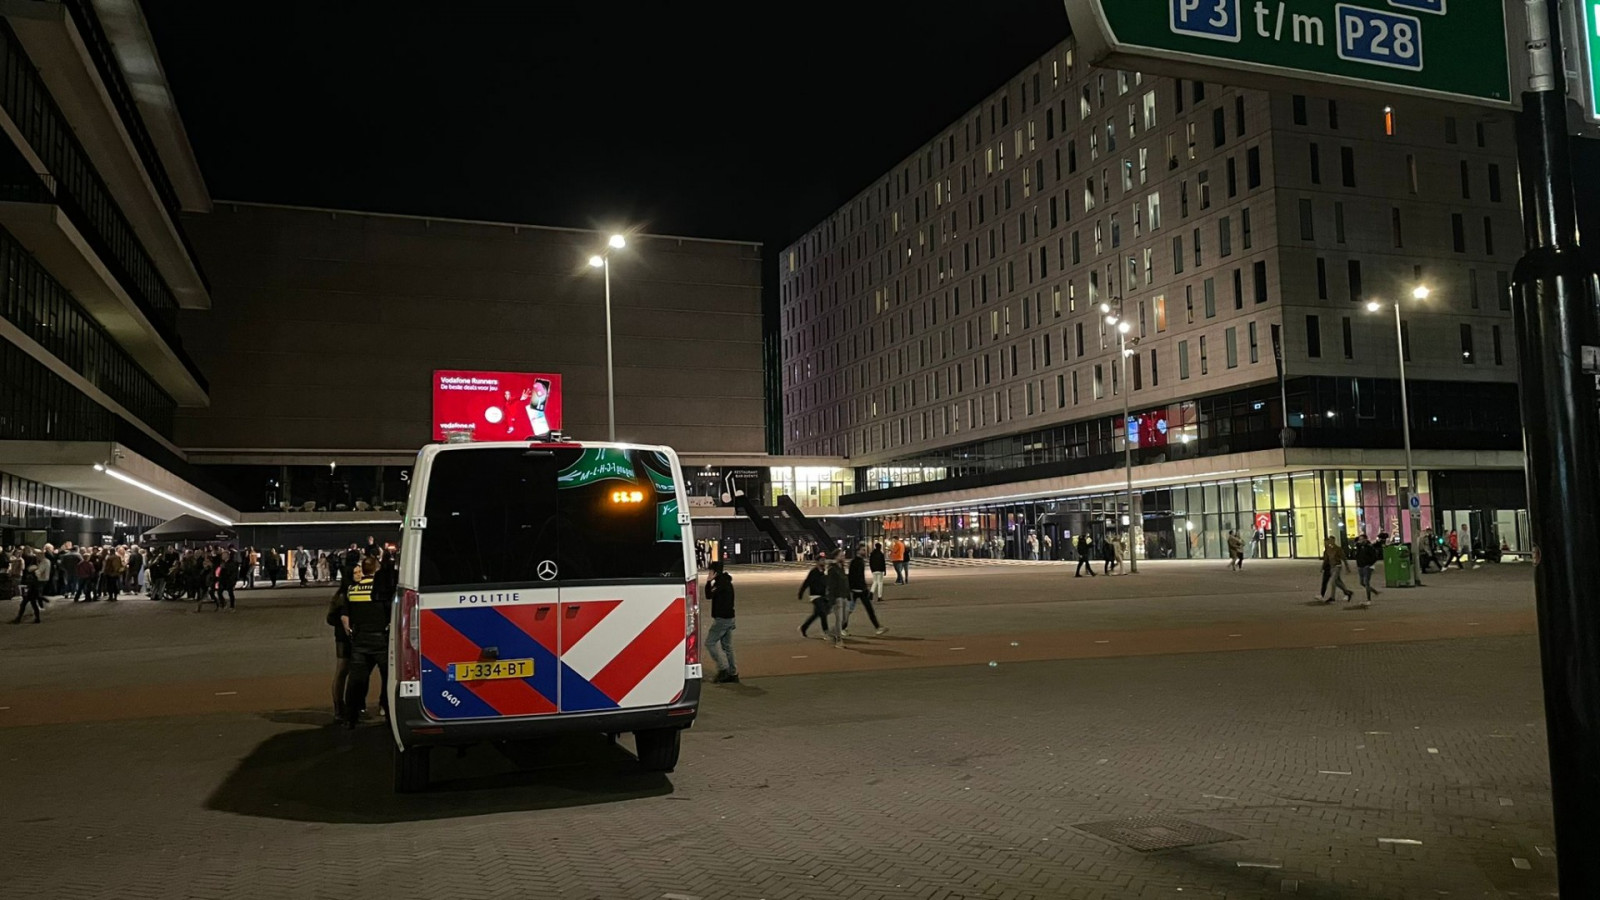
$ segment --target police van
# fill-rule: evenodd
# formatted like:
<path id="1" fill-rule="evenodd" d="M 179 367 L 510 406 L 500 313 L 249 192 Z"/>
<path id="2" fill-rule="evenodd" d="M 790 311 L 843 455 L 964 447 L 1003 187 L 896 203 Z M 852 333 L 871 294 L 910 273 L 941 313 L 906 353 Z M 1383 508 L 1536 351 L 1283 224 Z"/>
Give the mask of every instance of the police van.
<path id="1" fill-rule="evenodd" d="M 426 789 L 431 747 L 542 737 L 565 732 L 632 733 L 643 769 L 670 772 L 678 760 L 681 734 L 695 719 L 700 690 L 697 578 L 681 464 L 671 448 L 625 444 L 556 442 L 431 444 L 420 452 L 414 470 L 401 546 L 399 587 L 390 632 L 389 718 L 395 743 L 394 785 L 400 793 Z"/>

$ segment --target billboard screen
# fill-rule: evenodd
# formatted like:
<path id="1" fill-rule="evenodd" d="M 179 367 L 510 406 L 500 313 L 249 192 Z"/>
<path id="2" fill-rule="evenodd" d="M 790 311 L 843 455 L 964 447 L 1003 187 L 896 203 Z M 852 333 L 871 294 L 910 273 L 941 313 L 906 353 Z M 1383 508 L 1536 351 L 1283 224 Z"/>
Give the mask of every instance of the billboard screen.
<path id="1" fill-rule="evenodd" d="M 518 441 L 545 437 L 562 426 L 561 375 L 549 373 L 521 373 L 441 370 L 434 373 L 433 396 L 433 440 L 444 441 L 448 431 L 469 432 L 473 441 Z"/>
<path id="2" fill-rule="evenodd" d="M 1127 422 L 1130 444 L 1135 447 L 1162 447 L 1167 445 L 1168 426 L 1167 411 L 1163 409 L 1158 411 L 1130 415 Z"/>

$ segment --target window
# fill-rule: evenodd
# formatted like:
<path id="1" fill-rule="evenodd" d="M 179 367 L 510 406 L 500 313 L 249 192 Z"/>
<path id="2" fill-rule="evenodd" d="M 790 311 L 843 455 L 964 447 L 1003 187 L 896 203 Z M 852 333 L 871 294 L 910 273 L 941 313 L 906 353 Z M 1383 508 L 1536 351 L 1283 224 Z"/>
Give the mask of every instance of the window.
<path id="1" fill-rule="evenodd" d="M 1172 238 L 1172 252 L 1173 268 L 1174 274 L 1181 274 L 1184 270 L 1184 261 L 1183 240 L 1181 234 Z"/>
<path id="2" fill-rule="evenodd" d="M 1511 289 L 1509 273 L 1503 270 L 1496 273 L 1497 293 L 1500 311 L 1511 311 Z"/>
<path id="3" fill-rule="evenodd" d="M 1236 267 L 1232 273 L 1232 278 L 1234 302 L 1234 309 L 1237 311 L 1243 308 L 1242 270 Z"/>
<path id="4" fill-rule="evenodd" d="M 1342 318 L 1341 324 L 1343 347 L 1343 355 L 1346 360 L 1353 359 L 1353 347 L 1352 322 L 1350 317 L 1346 316 Z"/>
<path id="5" fill-rule="evenodd" d="M 1414 195 L 1418 193 L 1418 173 L 1415 155 L 1407 155 L 1406 160 L 1407 170 L 1409 185 L 1409 192 Z"/>
<path id="6" fill-rule="evenodd" d="M 1259 362 L 1259 352 L 1257 323 L 1251 320 L 1247 327 L 1247 335 L 1249 355 L 1249 362 L 1252 364 Z"/>
<path id="7" fill-rule="evenodd" d="M 1203 283 L 1204 309 L 1206 318 L 1212 318 L 1216 316 L 1215 278 L 1207 278 Z"/>
<path id="8" fill-rule="evenodd" d="M 1395 115 L 1392 107 L 1384 107 L 1383 116 L 1384 129 L 1386 136 L 1393 136 L 1395 132 Z"/>
<path id="9" fill-rule="evenodd" d="M 1195 320 L 1192 285 L 1185 285 L 1186 320 L 1187 324 L 1193 324 Z"/>
<path id="10" fill-rule="evenodd" d="M 1238 367 L 1237 329 L 1233 327 L 1225 329 L 1225 354 L 1226 368 L 1231 369 Z"/>
<path id="11" fill-rule="evenodd" d="M 1313 201 L 1308 198 L 1301 198 L 1299 204 L 1300 238 L 1305 241 L 1314 241 L 1314 228 Z"/>
<path id="12" fill-rule="evenodd" d="M 1303 126 L 1308 125 L 1307 108 L 1307 98 L 1303 95 L 1294 95 L 1292 99 L 1292 112 L 1293 124 Z"/>
<path id="13" fill-rule="evenodd" d="M 1328 112 L 1329 126 L 1331 130 L 1339 130 L 1339 111 L 1337 101 L 1328 100 Z"/>
<path id="14" fill-rule="evenodd" d="M 1250 210 L 1246 208 L 1241 211 L 1242 242 L 1244 249 L 1248 250 L 1252 248 L 1252 231 Z"/>
<path id="15" fill-rule="evenodd" d="M 1352 302 L 1361 302 L 1364 296 L 1362 281 L 1362 270 L 1360 261 L 1356 259 L 1350 259 L 1347 266 L 1349 282 L 1350 298 Z"/>
<path id="16" fill-rule="evenodd" d="M 1409 336 L 1409 322 L 1402 320 L 1400 328 L 1401 335 L 1400 339 L 1402 355 L 1403 359 L 1407 362 L 1411 362 L 1411 348 Z"/>
<path id="17" fill-rule="evenodd" d="M 1268 290 L 1267 267 L 1266 260 L 1257 260 L 1253 265 L 1254 298 L 1257 305 L 1268 301 Z"/>
<path id="18" fill-rule="evenodd" d="M 1355 156 L 1353 147 L 1346 146 L 1341 148 L 1341 163 L 1344 187 L 1356 188 Z"/>
<path id="19" fill-rule="evenodd" d="M 1143 115 L 1144 127 L 1148 130 L 1156 127 L 1156 98 L 1154 90 L 1144 93 L 1142 102 L 1143 106 Z"/>
<path id="20" fill-rule="evenodd" d="M 1327 274 L 1326 259 L 1319 257 L 1316 261 L 1317 294 L 1319 299 L 1328 299 Z"/>
<path id="21" fill-rule="evenodd" d="M 1226 177 L 1227 195 L 1230 199 L 1236 197 L 1238 191 L 1237 186 L 1236 160 L 1232 157 L 1228 157 L 1225 164 L 1226 170 Z"/>
<path id="22" fill-rule="evenodd" d="M 1460 329 L 1461 355 L 1463 363 L 1467 365 L 1475 365 L 1472 328 L 1471 324 L 1461 324 Z"/>
<path id="23" fill-rule="evenodd" d="M 1462 214 L 1457 213 L 1452 215 L 1452 226 L 1453 246 L 1454 252 L 1463 253 L 1466 251 L 1464 230 L 1464 218 Z"/>
<path id="24" fill-rule="evenodd" d="M 1491 327 L 1491 334 L 1493 361 L 1495 365 L 1503 365 L 1501 328 L 1498 324 Z"/>
<path id="25" fill-rule="evenodd" d="M 1346 242 L 1345 218 L 1344 214 L 1345 210 L 1344 203 L 1340 201 L 1336 201 L 1334 205 L 1335 221 L 1335 236 L 1336 242 L 1342 244 Z"/>
<path id="26" fill-rule="evenodd" d="M 1209 179 L 1209 170 L 1198 172 L 1197 181 L 1200 197 L 1200 207 L 1202 210 L 1209 209 L 1211 205 L 1211 191 Z"/>
<path id="27" fill-rule="evenodd" d="M 1476 143 L 1479 148 L 1484 148 L 1486 145 L 1486 128 L 1484 123 L 1481 121 L 1476 124 Z"/>
<path id="28" fill-rule="evenodd" d="M 1166 301 L 1164 295 L 1157 295 L 1154 300 L 1155 327 L 1158 334 L 1167 331 L 1167 322 Z"/>
<path id="29" fill-rule="evenodd" d="M 1098 400 L 1103 399 L 1105 395 L 1104 374 L 1104 366 L 1101 364 L 1096 364 L 1093 368 L 1092 393 L 1093 399 Z"/>
<path id="30" fill-rule="evenodd" d="M 1492 256 L 1495 252 L 1494 245 L 1494 236 L 1493 221 L 1492 217 L 1485 216 L 1483 222 L 1485 253 Z"/>
<path id="31" fill-rule="evenodd" d="M 1260 187 L 1262 178 L 1260 151 L 1259 147 L 1252 147 L 1247 150 L 1247 189 L 1254 189 Z"/>
<path id="32" fill-rule="evenodd" d="M 1192 231 L 1192 238 L 1194 254 L 1194 265 L 1199 268 L 1203 263 L 1203 255 L 1200 229 L 1197 228 Z"/>
<path id="33" fill-rule="evenodd" d="M 1152 387 L 1159 386 L 1158 355 L 1156 350 L 1152 349 L 1150 352 L 1150 365 L 1151 381 Z"/>
<path id="34" fill-rule="evenodd" d="M 1161 227 L 1162 221 L 1160 195 L 1159 191 L 1150 194 L 1147 198 L 1147 215 L 1149 228 L 1153 231 Z"/>
<path id="35" fill-rule="evenodd" d="M 1220 256 L 1225 258 L 1231 255 L 1232 247 L 1231 220 L 1229 216 L 1222 216 L 1219 222 L 1219 248 Z"/>
<path id="36" fill-rule="evenodd" d="M 1497 203 L 1502 201 L 1502 192 L 1500 170 L 1498 164 L 1490 164 L 1488 167 L 1488 183 L 1489 199 L 1493 202 Z"/>
<path id="37" fill-rule="evenodd" d="M 1469 269 L 1468 274 L 1469 296 L 1469 306 L 1473 309 L 1478 309 L 1480 305 L 1478 273 L 1476 269 Z"/>
<path id="38" fill-rule="evenodd" d="M 1133 189 L 1134 170 L 1132 161 L 1127 158 L 1123 158 L 1121 167 L 1122 175 L 1122 189 L 1125 194 Z"/>
<path id="39" fill-rule="evenodd" d="M 1197 126 L 1193 121 L 1187 124 L 1187 135 L 1188 157 L 1191 161 L 1197 158 Z"/>
<path id="40" fill-rule="evenodd" d="M 1470 199 L 1471 195 L 1470 184 L 1470 166 L 1467 160 L 1462 160 L 1459 165 L 1460 183 L 1461 194 L 1463 199 Z"/>
<path id="41" fill-rule="evenodd" d="M 1205 99 L 1205 85 L 1203 81 L 1197 80 L 1192 83 L 1192 96 L 1193 102 L 1198 104 Z"/>
<path id="42" fill-rule="evenodd" d="M 1321 342 L 1319 316 L 1315 315 L 1306 315 L 1306 330 L 1307 354 L 1309 358 L 1321 358 Z"/>
<path id="43" fill-rule="evenodd" d="M 1395 248 L 1403 248 L 1404 244 L 1403 238 L 1402 219 L 1402 214 L 1400 208 L 1392 207 L 1392 237 Z"/>
<path id="44" fill-rule="evenodd" d="M 1187 340 L 1178 342 L 1178 363 L 1180 380 L 1187 380 L 1190 376 L 1189 351 L 1189 345 Z"/>
<path id="45" fill-rule="evenodd" d="M 1224 145 L 1226 138 L 1226 131 L 1225 114 L 1222 108 L 1218 107 L 1213 112 L 1213 147 L 1220 147 Z"/>
<path id="46" fill-rule="evenodd" d="M 1114 119 L 1107 119 L 1105 124 L 1106 138 L 1106 144 L 1105 148 L 1107 153 L 1112 153 L 1116 151 L 1116 132 Z"/>
<path id="47" fill-rule="evenodd" d="M 1450 144 L 1454 144 L 1458 143 L 1458 123 L 1456 117 L 1446 117 L 1444 122 L 1445 138 L 1446 142 Z"/>
<path id="48" fill-rule="evenodd" d="M 1245 101 L 1243 95 L 1236 95 L 1235 100 L 1235 104 L 1236 136 L 1243 137 L 1246 132 L 1245 107 Z"/>
<path id="49" fill-rule="evenodd" d="M 1321 184 L 1320 161 L 1320 152 L 1319 145 L 1312 142 L 1309 146 L 1309 169 L 1310 179 L 1312 184 Z"/>
<path id="50" fill-rule="evenodd" d="M 1198 340 L 1199 354 L 1200 373 L 1203 377 L 1208 374 L 1208 361 L 1207 340 L 1205 336 L 1201 336 Z"/>

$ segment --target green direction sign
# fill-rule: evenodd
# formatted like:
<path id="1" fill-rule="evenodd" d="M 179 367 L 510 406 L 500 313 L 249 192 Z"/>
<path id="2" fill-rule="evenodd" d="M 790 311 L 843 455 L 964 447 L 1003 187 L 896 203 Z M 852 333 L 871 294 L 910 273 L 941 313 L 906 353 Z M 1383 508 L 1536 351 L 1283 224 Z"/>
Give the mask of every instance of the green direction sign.
<path id="1" fill-rule="evenodd" d="M 1579 25 L 1582 32 L 1581 38 L 1585 99 L 1584 107 L 1587 117 L 1592 121 L 1600 121 L 1600 3 L 1595 0 L 1582 0 Z"/>
<path id="2" fill-rule="evenodd" d="M 1073 31 L 1091 62 L 1187 77 L 1214 77 L 1227 83 L 1279 87 L 1283 79 L 1336 84 L 1509 108 L 1513 99 L 1508 30 L 1503 0 L 1148 0 L 1065 0 Z"/>

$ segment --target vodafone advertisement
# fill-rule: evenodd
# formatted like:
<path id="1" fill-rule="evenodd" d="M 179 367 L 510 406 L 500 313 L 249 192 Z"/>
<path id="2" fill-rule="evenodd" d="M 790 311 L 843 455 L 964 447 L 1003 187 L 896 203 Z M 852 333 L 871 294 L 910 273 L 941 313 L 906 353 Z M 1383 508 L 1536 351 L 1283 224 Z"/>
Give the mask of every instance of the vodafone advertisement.
<path id="1" fill-rule="evenodd" d="M 439 370 L 435 372 L 433 389 L 434 441 L 445 441 L 447 432 L 462 431 L 470 433 L 473 441 L 517 441 L 545 437 L 561 427 L 561 376 L 557 374 Z"/>

